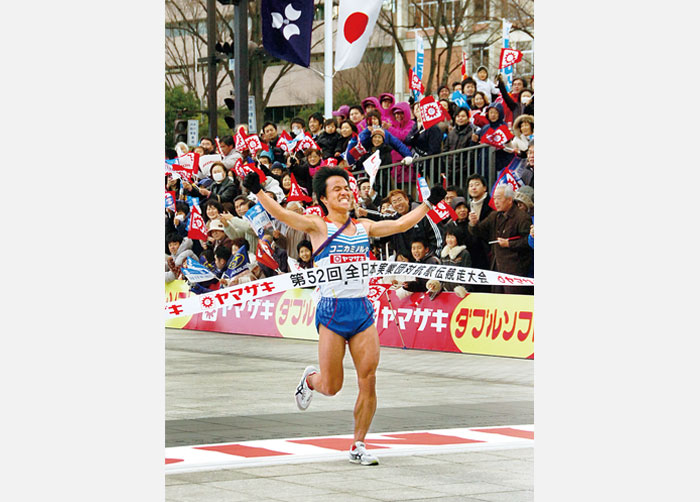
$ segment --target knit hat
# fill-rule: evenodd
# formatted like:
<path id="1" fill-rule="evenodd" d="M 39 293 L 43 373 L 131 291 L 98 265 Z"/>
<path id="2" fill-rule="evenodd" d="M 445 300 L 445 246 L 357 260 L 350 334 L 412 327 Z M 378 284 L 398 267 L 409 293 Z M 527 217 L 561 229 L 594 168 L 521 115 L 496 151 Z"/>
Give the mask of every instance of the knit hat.
<path id="1" fill-rule="evenodd" d="M 339 116 L 348 117 L 349 111 L 349 106 L 347 105 L 341 105 L 338 109 L 338 110 L 332 112 L 332 116 Z"/>
<path id="2" fill-rule="evenodd" d="M 453 197 L 450 202 L 452 209 L 456 209 L 458 206 L 462 204 L 469 208 L 469 206 L 464 197 L 462 197 L 456 196 L 458 197 Z"/>
<path id="3" fill-rule="evenodd" d="M 372 131 L 371 136 L 372 137 L 376 135 L 380 135 L 384 140 L 385 136 L 385 133 L 383 129 L 381 128 L 377 128 Z"/>
<path id="4" fill-rule="evenodd" d="M 526 185 L 518 188 L 515 193 L 514 197 L 514 201 L 518 201 L 522 202 L 526 205 L 528 209 L 532 209 L 534 206 L 534 189 L 531 187 Z"/>

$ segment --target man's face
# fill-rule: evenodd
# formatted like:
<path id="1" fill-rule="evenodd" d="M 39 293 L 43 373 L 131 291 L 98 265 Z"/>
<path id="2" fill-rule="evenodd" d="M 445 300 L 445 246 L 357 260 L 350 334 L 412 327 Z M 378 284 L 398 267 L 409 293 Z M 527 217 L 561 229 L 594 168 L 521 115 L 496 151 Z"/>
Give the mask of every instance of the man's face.
<path id="1" fill-rule="evenodd" d="M 277 135 L 277 130 L 275 126 L 268 124 L 263 130 L 263 132 L 265 136 L 265 140 L 268 142 L 273 140 Z"/>
<path id="2" fill-rule="evenodd" d="M 451 200 L 458 195 L 456 193 L 454 190 L 448 190 L 446 193 L 445 197 L 444 199 L 447 204 L 450 204 Z"/>
<path id="3" fill-rule="evenodd" d="M 482 183 L 480 180 L 476 179 L 469 180 L 468 189 L 469 196 L 473 199 L 480 199 L 486 191 L 486 187 Z"/>
<path id="4" fill-rule="evenodd" d="M 371 103 L 367 103 L 364 108 L 366 114 L 367 113 L 371 111 L 376 110 L 376 107 Z"/>
<path id="5" fill-rule="evenodd" d="M 502 212 L 508 211 L 511 207 L 513 203 L 513 198 L 506 198 L 504 195 L 504 189 L 499 188 L 495 191 L 493 199 L 497 211 Z"/>
<path id="6" fill-rule="evenodd" d="M 226 265 L 227 261 L 223 258 L 215 257 L 215 266 L 220 270 L 224 269 Z"/>
<path id="7" fill-rule="evenodd" d="M 413 257 L 416 261 L 420 261 L 427 253 L 427 250 L 421 242 L 413 242 L 411 246 L 411 252 Z"/>
<path id="8" fill-rule="evenodd" d="M 527 162 L 529 166 L 534 168 L 534 145 L 532 145 L 528 148 L 527 155 Z"/>
<path id="9" fill-rule="evenodd" d="M 457 84 L 453 87 L 453 91 L 457 91 L 462 92 L 462 86 L 461 84 Z"/>
<path id="10" fill-rule="evenodd" d="M 409 203 L 408 199 L 401 194 L 397 194 L 392 196 L 390 200 L 392 206 L 396 212 L 402 215 L 407 213 L 409 208 Z"/>
<path id="11" fill-rule="evenodd" d="M 207 139 L 205 139 L 201 141 L 200 145 L 204 150 L 205 154 L 210 154 L 214 152 L 214 146 L 212 142 Z"/>
<path id="12" fill-rule="evenodd" d="M 469 96 L 473 96 L 476 91 L 476 87 L 474 83 L 468 82 L 465 87 L 465 95 Z"/>
<path id="13" fill-rule="evenodd" d="M 354 108 L 349 112 L 349 117 L 352 122 L 356 124 L 360 122 L 363 118 L 363 115 L 358 109 Z"/>
<path id="14" fill-rule="evenodd" d="M 512 84 L 512 92 L 515 93 L 519 93 L 523 88 L 523 83 L 521 79 L 515 79 Z"/>
<path id="15" fill-rule="evenodd" d="M 303 208 L 300 202 L 296 201 L 292 201 L 287 204 L 286 209 L 287 209 L 298 214 L 302 214 L 303 212 Z"/>
<path id="16" fill-rule="evenodd" d="M 326 195 L 321 197 L 321 200 L 328 209 L 334 208 L 350 210 L 352 206 L 352 201 L 354 197 L 347 181 L 341 176 L 331 176 L 326 181 Z"/>
<path id="17" fill-rule="evenodd" d="M 213 230 L 209 232 L 209 236 L 211 236 L 213 240 L 220 240 L 224 238 L 225 238 L 225 232 L 221 230 Z"/>
<path id="18" fill-rule="evenodd" d="M 455 210 L 456 213 L 459 221 L 463 221 L 467 219 L 469 211 L 465 204 L 460 204 Z"/>
<path id="19" fill-rule="evenodd" d="M 230 146 L 223 142 L 221 142 L 221 150 L 224 155 L 225 156 L 227 156 L 233 149 L 234 147 L 235 146 L 231 145 Z"/>
<path id="20" fill-rule="evenodd" d="M 497 109 L 495 108 L 489 108 L 487 115 L 490 122 L 495 122 L 499 119 L 500 115 Z"/>
<path id="21" fill-rule="evenodd" d="M 315 118 L 313 117 L 309 119 L 308 124 L 310 132 L 315 133 L 319 131 L 321 127 L 321 123 Z"/>
<path id="22" fill-rule="evenodd" d="M 168 247 L 169 251 L 172 256 L 175 256 L 179 248 L 180 244 L 179 242 L 175 241 L 174 242 L 170 242 L 168 243 Z"/>
<path id="23" fill-rule="evenodd" d="M 239 217 L 243 217 L 246 212 L 247 212 L 248 208 L 246 201 L 242 199 L 238 200 L 236 200 L 234 204 L 236 213 Z"/>

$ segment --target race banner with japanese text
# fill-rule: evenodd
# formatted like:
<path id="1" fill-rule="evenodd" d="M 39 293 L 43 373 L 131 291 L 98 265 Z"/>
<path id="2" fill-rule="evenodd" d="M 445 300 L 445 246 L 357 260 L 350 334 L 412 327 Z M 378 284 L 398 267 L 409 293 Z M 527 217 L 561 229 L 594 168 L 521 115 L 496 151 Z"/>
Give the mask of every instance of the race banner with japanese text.
<path id="1" fill-rule="evenodd" d="M 463 299 L 453 293 L 443 292 L 432 301 L 425 293 L 415 293 L 403 299 L 398 298 L 393 290 L 389 290 L 374 301 L 375 321 L 381 346 L 499 356 L 526 359 L 534 359 L 533 296 L 470 293 Z M 315 324 L 315 306 L 317 302 L 311 289 L 292 289 L 256 300 L 190 316 L 182 328 L 186 329 L 311 340 L 319 340 Z"/>

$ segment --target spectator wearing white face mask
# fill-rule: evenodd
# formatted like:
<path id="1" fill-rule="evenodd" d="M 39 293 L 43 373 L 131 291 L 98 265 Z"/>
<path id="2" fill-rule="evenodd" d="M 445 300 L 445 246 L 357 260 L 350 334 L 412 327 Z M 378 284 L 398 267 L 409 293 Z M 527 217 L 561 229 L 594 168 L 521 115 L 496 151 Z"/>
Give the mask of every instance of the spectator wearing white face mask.
<path id="1" fill-rule="evenodd" d="M 214 162 L 211 168 L 211 176 L 214 182 L 207 188 L 203 188 L 192 185 L 191 191 L 196 193 L 191 193 L 192 196 L 198 196 L 203 199 L 215 200 L 222 204 L 227 202 L 232 203 L 234 198 L 242 193 L 238 181 L 230 178 L 228 175 L 228 170 L 222 162 Z"/>

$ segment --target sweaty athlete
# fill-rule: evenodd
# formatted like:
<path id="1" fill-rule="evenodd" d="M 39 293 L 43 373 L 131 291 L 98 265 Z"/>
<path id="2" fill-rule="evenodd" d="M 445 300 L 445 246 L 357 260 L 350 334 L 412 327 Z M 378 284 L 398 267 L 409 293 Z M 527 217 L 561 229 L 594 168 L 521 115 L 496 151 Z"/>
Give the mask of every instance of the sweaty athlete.
<path id="1" fill-rule="evenodd" d="M 349 453 L 350 461 L 363 465 L 378 465 L 378 459 L 365 448 L 364 440 L 376 410 L 376 370 L 378 366 L 380 347 L 377 329 L 374 323 L 374 310 L 368 298 L 368 281 L 360 279 L 320 285 L 321 299 L 316 308 L 316 326 L 319 334 L 318 351 L 320 369 L 310 366 L 305 369 L 295 394 L 297 405 L 301 410 L 308 409 L 314 390 L 326 396 L 333 396 L 342 388 L 344 376 L 342 363 L 347 343 L 357 374 L 359 391 L 354 410 L 354 441 Z M 352 220 L 349 214 L 354 205 L 354 197 L 349 185 L 349 176 L 343 168 L 323 167 L 313 176 L 313 190 L 326 213 L 325 217 L 299 214 L 282 208 L 273 198 L 264 196 L 257 173 L 249 173 L 242 184 L 255 195 L 270 215 L 291 227 L 308 234 L 314 250 L 314 262 L 320 265 L 369 259 L 369 237 L 382 237 L 406 231 L 418 223 L 432 207 L 444 198 L 445 190 L 440 186 L 433 187 L 428 202 L 420 205 L 397 220 L 374 221 L 367 219 Z"/>

